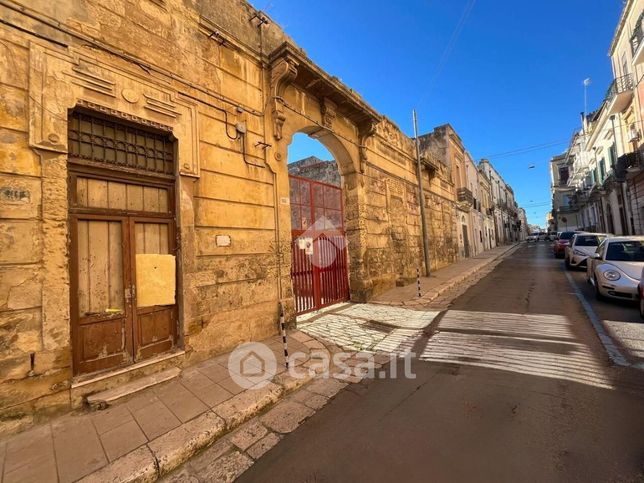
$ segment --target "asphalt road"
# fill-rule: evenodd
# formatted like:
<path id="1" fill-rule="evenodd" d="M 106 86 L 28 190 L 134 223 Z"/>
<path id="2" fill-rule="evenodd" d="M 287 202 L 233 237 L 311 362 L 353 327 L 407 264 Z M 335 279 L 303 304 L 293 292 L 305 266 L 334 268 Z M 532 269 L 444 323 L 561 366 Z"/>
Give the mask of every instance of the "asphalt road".
<path id="1" fill-rule="evenodd" d="M 451 308 L 432 324 L 414 350 L 421 355 L 412 361 L 416 379 L 382 379 L 349 386 L 326 407 L 288 436 L 243 474 L 239 481 L 276 482 L 434 481 L 441 482 L 551 482 L 622 482 L 644 481 L 644 372 L 612 367 L 564 273 L 561 261 L 553 259 L 546 243 L 523 246 L 457 299 Z M 635 308 L 606 305 L 597 308 L 616 316 L 638 316 Z M 581 271 L 574 276 L 585 285 Z"/>

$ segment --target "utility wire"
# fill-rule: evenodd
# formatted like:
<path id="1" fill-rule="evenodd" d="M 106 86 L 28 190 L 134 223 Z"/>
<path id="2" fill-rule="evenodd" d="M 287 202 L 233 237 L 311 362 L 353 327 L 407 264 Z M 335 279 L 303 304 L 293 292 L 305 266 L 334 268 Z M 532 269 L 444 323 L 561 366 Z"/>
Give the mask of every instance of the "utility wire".
<path id="1" fill-rule="evenodd" d="M 470 15 L 477 0 L 468 0 L 463 12 L 443 52 L 426 89 L 417 104 L 420 105 L 430 94 L 443 69 L 447 63 L 456 44 L 462 32 L 466 22 Z"/>
<path id="2" fill-rule="evenodd" d="M 553 141 L 546 143 L 528 146 L 517 148 L 513 150 L 508 151 L 485 156 L 482 158 L 489 159 L 498 159 L 515 156 L 556 146 L 558 145 L 569 144 L 569 139 L 566 140 Z"/>

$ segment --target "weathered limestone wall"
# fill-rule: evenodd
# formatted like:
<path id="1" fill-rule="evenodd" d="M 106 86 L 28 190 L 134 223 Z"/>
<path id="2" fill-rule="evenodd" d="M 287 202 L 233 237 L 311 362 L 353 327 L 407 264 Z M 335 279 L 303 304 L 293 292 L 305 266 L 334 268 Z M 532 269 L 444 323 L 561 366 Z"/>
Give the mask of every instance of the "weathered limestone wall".
<path id="1" fill-rule="evenodd" d="M 276 96 L 269 55 L 288 38 L 274 22 L 260 27 L 252 7 L 239 0 L 121 0 L 27 1 L 1 1 L 0 13 L 7 24 L 0 29 L 0 134 L 0 420 L 0 430 L 11 430 L 46 412 L 70 407 L 71 395 L 70 287 L 67 173 L 67 115 L 76 106 L 171 130 L 177 141 L 177 201 L 180 344 L 185 352 L 178 364 L 186 364 L 232 348 L 240 342 L 260 339 L 276 332 L 277 302 L 282 299 L 291 310 L 290 259 L 290 215 L 286 151 L 293 133 L 304 132 L 319 138 L 335 156 L 343 178 L 352 299 L 361 301 L 414 276 L 421 257 L 420 226 L 413 143 L 385 118 L 368 137 L 344 115 L 330 116 L 318 93 L 288 85 L 283 91 L 283 131 L 279 137 L 275 110 L 270 107 Z M 439 165 L 431 177 L 425 171 L 424 190 L 430 228 L 433 269 L 452 262 L 456 256 L 454 189 L 447 167 Z M 229 235 L 230 245 L 217 245 L 217 235 Z"/>

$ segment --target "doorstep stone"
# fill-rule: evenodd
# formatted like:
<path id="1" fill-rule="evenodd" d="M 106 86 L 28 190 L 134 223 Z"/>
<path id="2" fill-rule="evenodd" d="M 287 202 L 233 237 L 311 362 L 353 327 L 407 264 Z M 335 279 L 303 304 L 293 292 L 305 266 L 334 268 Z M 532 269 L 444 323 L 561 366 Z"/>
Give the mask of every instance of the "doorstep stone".
<path id="1" fill-rule="evenodd" d="M 150 387 L 172 380 L 180 375 L 181 369 L 174 367 L 173 368 L 135 380 L 117 387 L 87 396 L 87 402 L 92 409 L 103 409 L 114 403 L 120 399 L 130 396 Z"/>

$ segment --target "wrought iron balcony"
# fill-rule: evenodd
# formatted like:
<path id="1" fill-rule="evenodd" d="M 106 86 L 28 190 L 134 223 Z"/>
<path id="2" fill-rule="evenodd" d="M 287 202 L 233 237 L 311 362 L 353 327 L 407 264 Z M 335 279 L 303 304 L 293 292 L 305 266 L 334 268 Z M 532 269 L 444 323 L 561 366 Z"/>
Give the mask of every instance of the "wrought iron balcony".
<path id="1" fill-rule="evenodd" d="M 630 179 L 638 174 L 642 171 L 642 165 L 641 158 L 642 154 L 638 151 L 630 153 L 626 153 L 618 158 L 615 168 L 615 176 L 618 181 L 623 181 L 627 179 Z"/>
<path id="2" fill-rule="evenodd" d="M 473 203 L 473 195 L 471 191 L 467 188 L 459 188 L 457 191 L 457 196 L 458 202 L 467 203 L 465 204 L 472 205 Z"/>
<path id="3" fill-rule="evenodd" d="M 627 74 L 613 80 L 606 93 L 605 100 L 609 116 L 625 109 L 632 98 L 633 84 L 632 74 Z"/>

